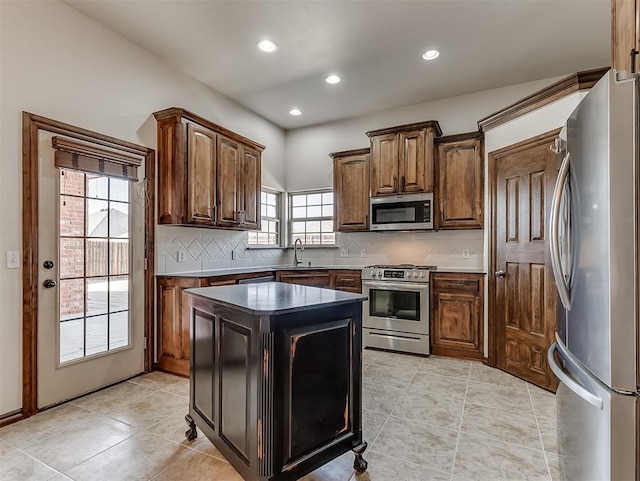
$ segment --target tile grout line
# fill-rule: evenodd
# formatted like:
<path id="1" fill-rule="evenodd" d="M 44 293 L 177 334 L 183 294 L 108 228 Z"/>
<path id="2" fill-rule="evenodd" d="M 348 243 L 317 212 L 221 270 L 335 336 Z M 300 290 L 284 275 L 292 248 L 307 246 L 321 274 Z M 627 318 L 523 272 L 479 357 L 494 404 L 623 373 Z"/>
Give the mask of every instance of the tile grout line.
<path id="1" fill-rule="evenodd" d="M 472 363 L 469 366 L 469 372 L 467 381 L 467 385 L 465 390 L 465 394 L 463 402 L 461 415 L 458 430 L 454 452 L 453 460 L 451 469 L 450 480 L 453 481 L 453 478 L 457 453 L 461 432 L 462 425 L 464 417 L 464 412 L 467 398 L 468 394 L 469 386 L 471 379 L 471 375 Z"/>
<path id="2" fill-rule="evenodd" d="M 12 448 L 18 451 L 22 454 L 42 465 L 54 471 L 56 474 L 64 476 L 68 478 L 68 476 L 61 470 L 57 469 L 41 460 L 18 447 L 3 439 L 0 440 L 0 441 L 6 443 Z"/>
<path id="3" fill-rule="evenodd" d="M 553 479 L 550 468 L 549 462 L 542 437 L 542 435 L 538 421 L 538 417 L 536 413 L 530 388 L 527 382 L 527 389 L 531 406 L 533 412 L 536 425 L 542 449 L 543 454 L 547 469 L 548 476 L 550 481 Z"/>

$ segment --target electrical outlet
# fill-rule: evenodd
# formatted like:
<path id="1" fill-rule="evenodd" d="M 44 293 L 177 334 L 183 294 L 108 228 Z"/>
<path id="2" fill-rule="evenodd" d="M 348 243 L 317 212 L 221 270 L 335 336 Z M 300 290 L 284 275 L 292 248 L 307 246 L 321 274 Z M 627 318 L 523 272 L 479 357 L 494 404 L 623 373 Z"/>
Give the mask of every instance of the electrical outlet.
<path id="1" fill-rule="evenodd" d="M 177 253 L 177 257 L 176 255 L 177 262 L 184 262 L 185 260 L 185 251 L 183 250 L 178 250 Z"/>
<path id="2" fill-rule="evenodd" d="M 342 248 L 340 252 L 340 257 L 348 257 L 349 253 L 348 248 Z"/>
<path id="3" fill-rule="evenodd" d="M 367 254 L 366 249 L 362 248 L 364 249 L 361 249 L 359 253 L 360 257 L 364 258 L 365 256 L 366 258 Z"/>
<path id="4" fill-rule="evenodd" d="M 231 258 L 232 260 L 236 260 L 239 259 L 239 255 L 240 253 L 238 249 L 232 249 L 231 254 Z"/>
<path id="5" fill-rule="evenodd" d="M 20 252 L 18 251 L 7 251 L 6 256 L 6 261 L 7 269 L 16 269 L 20 268 Z"/>
<path id="6" fill-rule="evenodd" d="M 462 252 L 462 256 L 464 259 L 468 259 L 470 257 L 470 253 L 469 249 L 463 249 Z"/>

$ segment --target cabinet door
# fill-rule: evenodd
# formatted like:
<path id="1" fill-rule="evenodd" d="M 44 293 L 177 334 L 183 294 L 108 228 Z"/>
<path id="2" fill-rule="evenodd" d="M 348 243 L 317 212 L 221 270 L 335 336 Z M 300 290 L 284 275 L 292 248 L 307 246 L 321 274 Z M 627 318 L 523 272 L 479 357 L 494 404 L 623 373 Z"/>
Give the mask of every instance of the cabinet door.
<path id="1" fill-rule="evenodd" d="M 636 65 L 635 72 L 632 71 L 631 66 L 632 63 L 630 54 L 631 50 L 640 48 L 640 31 L 638 30 L 640 23 L 640 0 L 612 0 L 612 68 L 618 70 L 623 70 L 631 73 L 638 73 L 640 65 L 640 58 L 636 58 Z"/>
<path id="2" fill-rule="evenodd" d="M 230 227 L 239 226 L 240 222 L 239 216 L 240 206 L 239 171 L 240 173 L 240 145 L 236 142 L 221 135 L 218 135 L 218 157 L 217 170 L 218 190 L 217 194 L 218 210 L 218 225 Z"/>
<path id="3" fill-rule="evenodd" d="M 261 185 L 261 167 L 260 152 L 245 146 L 242 150 L 241 175 L 240 177 L 242 202 L 241 211 L 241 222 L 243 228 L 250 229 L 259 230 L 261 222 L 260 201 Z"/>
<path id="4" fill-rule="evenodd" d="M 357 156 L 338 157 L 334 158 L 334 227 L 336 231 L 344 232 L 365 231 L 369 229 L 368 217 L 369 213 L 369 155 L 355 155 Z"/>
<path id="5" fill-rule="evenodd" d="M 481 360 L 483 356 L 483 279 L 481 274 L 454 274 L 440 273 L 432 275 L 431 316 L 431 344 L 432 354 Z"/>
<path id="6" fill-rule="evenodd" d="M 399 164 L 400 184 L 399 188 L 400 192 L 412 193 L 429 191 L 433 191 L 433 165 L 428 169 L 429 179 L 427 182 L 427 171 L 425 145 L 425 129 L 407 132 L 401 132 L 399 135 Z"/>
<path id="7" fill-rule="evenodd" d="M 398 138 L 397 134 L 388 134 L 376 136 L 371 138 L 371 197 L 398 193 Z"/>
<path id="8" fill-rule="evenodd" d="M 196 224 L 215 225 L 215 211 L 216 187 L 215 185 L 216 171 L 216 133 L 206 128 L 190 122 L 187 126 L 188 141 L 187 146 L 187 174 L 188 178 L 187 189 L 188 202 L 187 213 L 187 222 Z"/>
<path id="9" fill-rule="evenodd" d="M 158 286 L 158 358 L 159 368 L 163 371 L 185 376 L 189 374 L 190 343 L 189 332 L 189 310 L 188 302 L 183 293 L 184 289 L 198 286 L 198 279 L 160 279 Z"/>
<path id="10" fill-rule="evenodd" d="M 475 139 L 440 144 L 438 148 L 438 167 L 439 173 L 438 196 L 438 228 L 443 229 L 472 228 L 483 228 L 483 164 L 481 144 L 481 139 Z"/>

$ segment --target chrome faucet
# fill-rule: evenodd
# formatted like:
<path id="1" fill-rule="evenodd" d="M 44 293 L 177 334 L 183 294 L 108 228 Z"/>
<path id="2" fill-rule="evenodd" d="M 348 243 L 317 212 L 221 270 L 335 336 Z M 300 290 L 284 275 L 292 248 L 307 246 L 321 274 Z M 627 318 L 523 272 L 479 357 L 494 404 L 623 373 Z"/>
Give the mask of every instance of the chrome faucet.
<path id="1" fill-rule="evenodd" d="M 299 263 L 300 265 L 302 262 L 302 258 L 300 257 L 299 256 L 298 252 L 300 252 L 301 253 L 304 249 L 304 247 L 300 238 L 297 238 L 294 243 L 294 267 L 297 267 Z M 299 247 L 299 251 L 298 251 L 298 247 Z"/>

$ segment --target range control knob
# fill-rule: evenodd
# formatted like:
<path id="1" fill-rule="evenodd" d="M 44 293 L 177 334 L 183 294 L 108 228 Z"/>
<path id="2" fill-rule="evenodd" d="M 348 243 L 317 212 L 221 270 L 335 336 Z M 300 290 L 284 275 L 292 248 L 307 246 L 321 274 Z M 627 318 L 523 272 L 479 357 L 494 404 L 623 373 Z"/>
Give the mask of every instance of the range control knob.
<path id="1" fill-rule="evenodd" d="M 418 277 L 418 272 L 414 271 L 413 273 L 413 277 L 416 278 Z"/>
<path id="2" fill-rule="evenodd" d="M 424 278 L 425 276 L 425 275 L 422 271 L 420 274 L 420 278 Z"/>
<path id="3" fill-rule="evenodd" d="M 370 275 L 373 277 L 375 277 L 375 271 L 373 270 L 371 270 Z"/>

